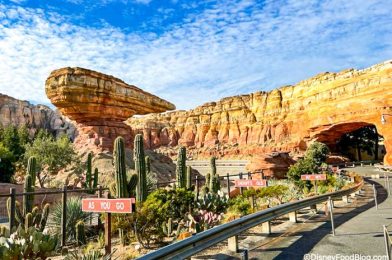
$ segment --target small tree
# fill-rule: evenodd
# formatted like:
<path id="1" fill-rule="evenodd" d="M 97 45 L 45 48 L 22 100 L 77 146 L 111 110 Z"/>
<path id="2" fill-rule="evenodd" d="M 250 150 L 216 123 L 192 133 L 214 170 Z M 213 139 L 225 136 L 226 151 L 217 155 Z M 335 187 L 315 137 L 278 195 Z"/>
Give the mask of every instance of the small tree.
<path id="1" fill-rule="evenodd" d="M 13 167 L 14 156 L 12 152 L 7 148 L 5 147 L 3 143 L 0 143 L 0 156 L 1 160 L 0 165 L 0 182 L 10 182 L 12 176 L 14 172 L 14 165 Z"/>
<path id="2" fill-rule="evenodd" d="M 314 162 L 317 166 L 321 166 L 321 165 L 327 158 L 329 151 L 329 150 L 328 146 L 323 143 L 317 142 L 313 142 L 308 148 L 306 151 L 305 156 L 305 158 L 309 159 L 314 161 Z"/>
<path id="3" fill-rule="evenodd" d="M 38 171 L 38 176 L 41 187 L 49 174 L 53 174 L 64 168 L 76 159 L 77 156 L 71 143 L 67 136 L 63 135 L 56 139 L 50 134 L 44 131 L 40 131 L 32 143 L 26 145 L 26 151 L 24 156 L 26 160 L 32 156 L 36 157 L 39 168 L 43 169 L 43 176 Z"/>

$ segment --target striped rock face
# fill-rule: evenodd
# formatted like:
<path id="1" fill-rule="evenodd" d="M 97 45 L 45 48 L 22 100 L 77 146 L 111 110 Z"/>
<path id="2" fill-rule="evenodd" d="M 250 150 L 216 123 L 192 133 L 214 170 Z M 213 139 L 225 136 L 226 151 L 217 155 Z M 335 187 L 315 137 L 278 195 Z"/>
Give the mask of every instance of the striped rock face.
<path id="1" fill-rule="evenodd" d="M 377 129 L 378 133 L 383 136 L 387 154 L 383 160 L 387 163 L 392 163 L 392 61 L 387 61 L 361 70 L 350 69 L 335 73 L 323 73 L 309 79 L 304 80 L 292 86 L 286 86 L 267 92 L 259 92 L 238 96 L 228 97 L 216 102 L 207 103 L 189 111 L 176 111 L 163 114 L 153 114 L 139 118 L 130 118 L 127 122 L 135 132 L 144 133 L 147 147 L 155 148 L 159 147 L 184 145 L 189 147 L 188 152 L 193 158 L 204 158 L 214 155 L 218 157 L 237 159 L 241 158 L 248 159 L 270 152 L 278 151 L 299 152 L 304 151 L 310 142 L 316 140 L 326 143 L 332 150 L 342 135 L 368 125 L 374 125 Z M 386 114 L 384 123 L 380 120 L 382 114 Z"/>
<path id="2" fill-rule="evenodd" d="M 117 78 L 94 71 L 81 68 L 68 68 L 70 67 L 56 70 L 52 72 L 46 81 L 45 88 L 47 96 L 51 101 L 61 112 L 61 113 L 77 123 L 78 134 L 75 140 L 76 148 L 83 149 L 88 149 L 97 151 L 104 150 L 111 151 L 114 139 L 118 136 L 123 136 L 126 141 L 127 145 L 131 145 L 132 137 L 131 129 L 123 122 L 133 115 L 143 115 L 151 113 L 160 113 L 169 110 L 175 109 L 174 105 L 156 96 L 146 92 L 140 89 L 135 86 L 129 85 Z"/>

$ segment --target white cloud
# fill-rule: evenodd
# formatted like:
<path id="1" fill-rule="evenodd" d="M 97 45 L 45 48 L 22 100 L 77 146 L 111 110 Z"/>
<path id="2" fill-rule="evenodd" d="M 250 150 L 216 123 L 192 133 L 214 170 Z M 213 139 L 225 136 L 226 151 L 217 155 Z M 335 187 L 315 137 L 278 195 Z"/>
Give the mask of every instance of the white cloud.
<path id="1" fill-rule="evenodd" d="M 282 1 L 267 1 L 263 4 L 250 1 L 237 1 L 233 0 L 216 4 L 202 13 L 189 16 L 181 23 L 166 29 L 165 33 L 159 37 L 152 33 L 136 34 L 126 34 L 120 30 L 109 26 L 99 29 L 72 25 L 61 15 L 38 10 L 0 5 L 0 92 L 19 98 L 48 103 L 44 91 L 44 83 L 51 70 L 66 66 L 80 66 L 111 74 L 174 102 L 178 108 L 190 108 L 208 101 L 216 100 L 225 96 L 270 89 L 282 85 L 295 83 L 300 80 L 326 70 L 335 71 L 350 67 L 363 67 L 392 58 L 392 16 L 392 6 L 381 0 L 365 1 L 356 0 L 350 1 L 337 0 L 304 2 L 292 0 Z"/>

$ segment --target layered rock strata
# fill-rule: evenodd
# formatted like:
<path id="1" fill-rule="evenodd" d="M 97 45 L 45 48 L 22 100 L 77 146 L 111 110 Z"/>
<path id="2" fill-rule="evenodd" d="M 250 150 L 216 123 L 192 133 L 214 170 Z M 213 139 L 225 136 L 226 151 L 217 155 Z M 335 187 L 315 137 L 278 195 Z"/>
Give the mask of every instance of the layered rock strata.
<path id="1" fill-rule="evenodd" d="M 139 118 L 132 118 L 127 121 L 134 131 L 143 133 L 145 138 L 146 146 L 152 149 L 164 146 L 184 145 L 190 147 L 194 157 L 202 158 L 214 154 L 219 157 L 241 158 L 254 157 L 265 152 L 280 151 L 303 151 L 311 141 L 316 140 L 325 142 L 333 149 L 342 134 L 353 131 L 366 125 L 375 125 L 379 133 L 384 137 L 387 154 L 383 160 L 387 163 L 392 163 L 392 115 L 392 81 L 392 60 L 362 70 L 350 69 L 335 73 L 323 73 L 292 86 L 286 86 L 267 92 L 261 92 L 225 98 L 217 102 L 208 103 L 188 111 L 177 111 L 160 114 L 153 114 Z M 385 114 L 386 123 L 382 125 L 381 114 Z"/>
<path id="2" fill-rule="evenodd" d="M 58 111 L 54 111 L 48 107 L 43 105 L 33 105 L 29 102 L 16 99 L 6 95 L 0 94 L 0 122 L 1 126 L 5 127 L 9 125 L 20 126 L 26 126 L 30 132 L 31 135 L 35 134 L 39 129 L 45 129 L 57 136 L 64 134 L 68 135 L 73 140 L 75 133 L 75 127 L 69 120 L 61 115 Z"/>
<path id="3" fill-rule="evenodd" d="M 46 94 L 53 104 L 60 110 L 62 114 L 73 120 L 77 123 L 78 134 L 75 141 L 75 145 L 79 150 L 88 149 L 94 151 L 111 151 L 113 147 L 113 141 L 118 136 L 123 136 L 128 146 L 131 146 L 132 139 L 131 130 L 123 121 L 134 115 L 142 115 L 155 112 L 158 113 L 175 109 L 174 105 L 140 89 L 135 86 L 126 84 L 125 82 L 117 78 L 98 72 L 81 68 L 71 68 L 67 67 L 53 71 L 46 81 Z"/>

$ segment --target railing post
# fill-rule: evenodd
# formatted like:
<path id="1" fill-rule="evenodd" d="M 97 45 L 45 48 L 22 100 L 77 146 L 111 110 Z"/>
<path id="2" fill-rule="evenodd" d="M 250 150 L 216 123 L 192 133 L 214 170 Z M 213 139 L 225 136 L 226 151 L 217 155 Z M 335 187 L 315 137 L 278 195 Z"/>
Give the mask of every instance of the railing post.
<path id="1" fill-rule="evenodd" d="M 98 228 L 101 229 L 102 227 L 101 214 L 98 213 Z M 102 186 L 100 185 L 98 185 L 98 198 L 102 198 Z"/>
<path id="2" fill-rule="evenodd" d="M 297 213 L 298 212 L 294 211 L 292 212 L 291 212 L 287 215 L 289 215 L 289 221 L 295 223 L 297 223 Z"/>
<path id="3" fill-rule="evenodd" d="M 349 200 L 347 195 L 343 196 L 342 197 L 342 201 L 345 203 L 349 203 Z"/>
<path id="4" fill-rule="evenodd" d="M 237 236 L 233 236 L 228 239 L 228 250 L 236 253 L 238 252 L 238 238 Z"/>
<path id="5" fill-rule="evenodd" d="M 385 225 L 383 225 L 384 243 L 385 241 L 386 252 L 388 259 L 389 260 L 391 259 L 391 256 L 390 243 L 388 231 Z"/>
<path id="6" fill-rule="evenodd" d="M 63 186 L 62 199 L 62 209 L 61 228 L 61 247 L 64 247 L 66 244 L 66 228 L 67 204 L 67 185 L 65 185 Z"/>
<path id="7" fill-rule="evenodd" d="M 268 221 L 263 223 L 262 224 L 262 233 L 265 234 L 271 234 L 271 226 L 270 221 Z"/>
<path id="8" fill-rule="evenodd" d="M 11 204 L 10 206 L 9 227 L 10 235 L 12 232 L 12 230 L 15 225 L 15 219 L 16 201 L 15 188 L 10 188 L 10 200 Z"/>
<path id="9" fill-rule="evenodd" d="M 227 188 L 228 196 L 230 199 L 230 176 L 228 172 L 227 174 Z"/>
<path id="10" fill-rule="evenodd" d="M 374 198 L 376 210 L 378 210 L 378 204 L 377 197 L 377 193 L 376 188 L 374 183 L 373 186 Z"/>
<path id="11" fill-rule="evenodd" d="M 196 178 L 195 182 L 196 190 L 196 198 L 200 197 L 199 196 L 199 182 L 197 174 L 196 177 L 194 178 Z"/>
<path id="12" fill-rule="evenodd" d="M 242 196 L 243 192 L 243 187 L 240 187 L 240 193 Z M 241 172 L 239 176 L 240 179 L 243 179 L 243 173 Z"/>
<path id="13" fill-rule="evenodd" d="M 330 214 L 331 225 L 332 231 L 333 236 L 335 236 L 335 232 L 334 219 L 333 207 L 333 203 L 331 197 L 328 197 L 328 201 Z"/>
<path id="14" fill-rule="evenodd" d="M 241 260 L 248 260 L 248 249 L 244 249 L 242 252 Z"/>

